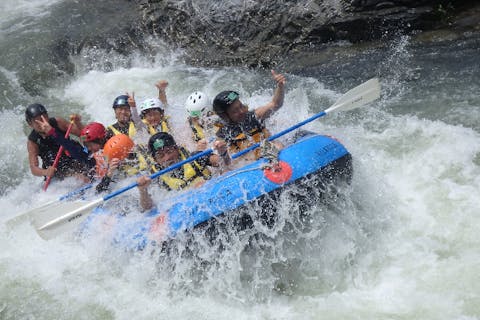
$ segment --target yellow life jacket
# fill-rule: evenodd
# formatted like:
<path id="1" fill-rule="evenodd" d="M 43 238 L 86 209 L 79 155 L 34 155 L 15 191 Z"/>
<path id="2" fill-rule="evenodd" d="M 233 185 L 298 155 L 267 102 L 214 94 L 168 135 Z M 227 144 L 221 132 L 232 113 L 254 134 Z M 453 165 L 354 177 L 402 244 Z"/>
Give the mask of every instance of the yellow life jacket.
<path id="1" fill-rule="evenodd" d="M 137 150 L 135 154 L 135 159 L 128 161 L 128 160 L 122 165 L 120 169 L 127 175 L 130 176 L 135 175 L 141 172 L 150 170 L 153 166 L 154 160 L 149 154 L 144 154 L 141 150 Z"/>
<path id="2" fill-rule="evenodd" d="M 252 130 L 247 134 L 241 133 L 235 137 L 231 142 L 230 140 L 229 151 L 232 155 L 233 154 L 245 149 L 256 143 L 260 142 L 264 139 L 268 138 L 270 135 L 267 129 L 264 128 L 262 129 L 257 128 Z M 255 159 L 257 159 L 261 156 L 261 152 L 260 148 L 253 151 L 255 155 Z"/>
<path id="3" fill-rule="evenodd" d="M 206 167 L 202 167 L 198 162 L 194 161 L 193 162 L 184 164 L 182 167 L 183 172 L 183 176 L 179 178 L 173 177 L 172 175 L 167 173 L 160 176 L 160 178 L 165 185 L 171 190 L 180 190 L 190 186 L 194 186 L 203 181 L 211 178 L 211 173 Z M 182 161 L 188 158 L 189 154 L 184 148 L 179 148 L 180 156 Z M 154 167 L 154 171 L 158 171 L 158 169 Z"/>
<path id="4" fill-rule="evenodd" d="M 136 133 L 136 129 L 134 124 L 133 121 L 130 121 L 129 123 L 128 136 L 133 139 Z M 114 134 L 115 135 L 123 133 L 121 132 L 112 125 L 109 125 L 108 127 Z"/>
<path id="5" fill-rule="evenodd" d="M 198 121 L 195 123 L 193 122 L 191 117 L 189 117 L 188 120 L 190 126 L 192 130 L 193 135 L 193 139 L 196 143 L 197 142 L 200 140 L 205 138 L 204 129 L 198 122 Z"/>
<path id="6" fill-rule="evenodd" d="M 142 121 L 147 127 L 148 131 L 150 135 L 153 135 L 158 132 L 164 132 L 169 133 L 169 129 L 167 119 L 164 117 L 160 124 L 161 131 L 158 131 L 156 127 L 151 126 L 145 119 L 142 119 Z"/>

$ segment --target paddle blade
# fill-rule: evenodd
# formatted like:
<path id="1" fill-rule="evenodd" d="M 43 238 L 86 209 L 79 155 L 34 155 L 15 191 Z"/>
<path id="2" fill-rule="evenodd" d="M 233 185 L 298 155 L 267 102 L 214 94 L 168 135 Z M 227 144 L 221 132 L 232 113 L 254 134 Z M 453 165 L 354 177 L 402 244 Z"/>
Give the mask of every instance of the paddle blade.
<path id="1" fill-rule="evenodd" d="M 337 100 L 334 105 L 325 110 L 325 114 L 334 111 L 346 111 L 351 110 L 364 105 L 377 99 L 380 97 L 380 84 L 378 78 L 373 78 L 354 88 L 350 90 Z"/>
<path id="2" fill-rule="evenodd" d="M 103 199 L 98 199 L 93 201 L 79 201 L 61 202 L 53 206 L 42 208 L 32 215 L 33 220 L 32 222 L 38 233 L 42 238 L 47 240 L 55 237 L 67 231 L 74 231 L 78 226 L 86 217 L 89 212 L 95 207 L 102 202 Z"/>
<path id="3" fill-rule="evenodd" d="M 56 199 L 45 203 L 38 207 L 33 208 L 22 212 L 18 214 L 14 217 L 6 221 L 6 226 L 11 229 L 27 221 L 30 221 L 35 214 L 37 212 L 43 209 L 54 206 L 60 202 L 60 200 Z"/>

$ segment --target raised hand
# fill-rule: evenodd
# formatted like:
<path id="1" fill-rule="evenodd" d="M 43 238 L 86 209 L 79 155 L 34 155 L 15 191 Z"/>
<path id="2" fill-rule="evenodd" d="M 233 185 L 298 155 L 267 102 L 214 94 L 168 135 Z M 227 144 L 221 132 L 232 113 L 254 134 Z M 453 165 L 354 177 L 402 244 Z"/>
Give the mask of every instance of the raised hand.
<path id="1" fill-rule="evenodd" d="M 282 85 L 282 86 L 286 83 L 286 79 L 284 75 L 282 74 L 276 73 L 272 68 L 271 72 L 273 79 L 276 81 L 277 85 Z"/>
<path id="2" fill-rule="evenodd" d="M 48 120 L 45 116 L 46 115 L 43 115 L 39 118 L 41 119 L 36 119 L 35 122 L 38 126 L 38 131 L 42 133 L 47 134 L 52 128 Z"/>
<path id="3" fill-rule="evenodd" d="M 168 85 L 168 81 L 166 80 L 162 80 L 158 81 L 155 85 L 158 89 L 160 91 L 165 91 L 165 90 Z"/>
<path id="4" fill-rule="evenodd" d="M 133 90 L 131 94 L 130 95 L 127 91 L 126 94 L 128 96 L 128 100 L 127 101 L 129 105 L 131 108 L 135 108 L 136 107 L 136 103 L 134 95 L 134 94 Z"/>

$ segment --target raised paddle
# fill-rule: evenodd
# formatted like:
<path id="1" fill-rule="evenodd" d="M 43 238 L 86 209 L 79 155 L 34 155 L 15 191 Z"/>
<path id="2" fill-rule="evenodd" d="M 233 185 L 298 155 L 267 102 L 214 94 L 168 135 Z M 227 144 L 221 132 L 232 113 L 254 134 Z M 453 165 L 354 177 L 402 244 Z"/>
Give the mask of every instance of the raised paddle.
<path id="1" fill-rule="evenodd" d="M 41 236 L 45 239 L 49 239 L 54 237 L 63 231 L 77 225 L 75 222 L 81 221 L 91 210 L 104 202 L 137 186 L 136 182 L 129 185 L 103 197 L 92 201 L 85 201 L 63 202 L 52 208 L 45 208 L 45 210 L 40 210 L 34 217 L 34 225 Z M 268 138 L 270 141 L 275 139 L 333 111 L 347 111 L 364 105 L 380 97 L 380 85 L 378 79 L 374 78 L 352 89 L 343 95 L 329 108 L 287 129 Z M 213 149 L 208 149 L 191 157 L 153 174 L 149 177 L 152 179 L 171 171 L 197 159 L 212 153 Z M 258 143 L 232 156 L 232 158 L 236 158 L 260 146 Z"/>
<path id="2" fill-rule="evenodd" d="M 60 146 L 53 163 L 53 167 L 55 170 L 57 166 L 61 156 L 64 150 L 64 146 Z M 74 121 L 72 120 L 71 120 L 69 125 L 65 134 L 65 138 L 68 138 L 70 134 L 70 132 L 73 126 Z M 52 177 L 50 175 L 46 180 L 44 185 L 43 190 L 46 191 L 50 183 Z"/>

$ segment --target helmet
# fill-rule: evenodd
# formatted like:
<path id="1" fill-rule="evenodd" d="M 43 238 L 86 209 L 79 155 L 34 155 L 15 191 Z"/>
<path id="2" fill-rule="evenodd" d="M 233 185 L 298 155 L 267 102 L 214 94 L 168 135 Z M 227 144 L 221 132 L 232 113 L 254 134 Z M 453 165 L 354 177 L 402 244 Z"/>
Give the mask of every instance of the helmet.
<path id="1" fill-rule="evenodd" d="M 165 147 L 172 146 L 176 146 L 176 143 L 173 137 L 169 134 L 165 132 L 158 132 L 150 137 L 148 144 L 149 150 L 152 154 L 154 156 L 157 150 L 162 149 Z"/>
<path id="2" fill-rule="evenodd" d="M 220 114 L 225 113 L 227 108 L 236 100 L 239 98 L 239 93 L 230 90 L 228 91 L 223 91 L 216 96 L 213 102 L 213 109 L 215 113 Z"/>
<path id="3" fill-rule="evenodd" d="M 119 107 L 122 106 L 129 106 L 128 101 L 129 96 L 127 95 L 121 95 L 117 97 L 116 97 L 113 103 L 113 108 Z"/>
<path id="4" fill-rule="evenodd" d="M 206 111 L 211 110 L 211 101 L 208 96 L 203 93 L 199 91 L 195 91 L 188 97 L 185 103 L 185 107 L 190 116 L 194 117 L 198 117 L 202 115 L 202 112 Z"/>
<path id="5" fill-rule="evenodd" d="M 159 109 L 162 111 L 163 111 L 162 107 L 162 103 L 159 99 L 155 98 L 151 98 L 153 99 L 146 99 L 145 102 L 144 100 L 140 106 L 140 115 L 143 117 L 147 110 L 154 109 Z"/>
<path id="6" fill-rule="evenodd" d="M 26 109 L 25 114 L 26 120 L 27 122 L 31 122 L 32 119 L 38 116 L 43 114 L 47 114 L 47 110 L 46 109 L 43 105 L 36 103 L 29 105 Z"/>
<path id="7" fill-rule="evenodd" d="M 117 134 L 108 140 L 105 144 L 103 150 L 103 154 L 110 160 L 114 158 L 117 158 L 121 160 L 125 159 L 134 147 L 134 143 L 127 135 L 123 134 Z"/>
<path id="8" fill-rule="evenodd" d="M 88 124 L 81 130 L 80 137 L 83 142 L 89 142 L 99 140 L 101 140 L 105 138 L 106 131 L 104 126 L 100 123 L 96 122 L 93 122 Z"/>

